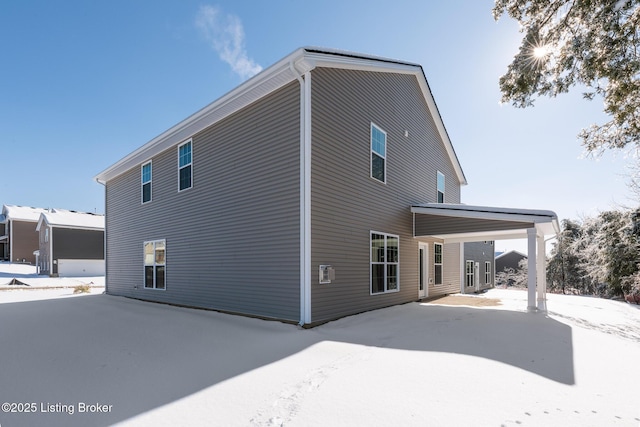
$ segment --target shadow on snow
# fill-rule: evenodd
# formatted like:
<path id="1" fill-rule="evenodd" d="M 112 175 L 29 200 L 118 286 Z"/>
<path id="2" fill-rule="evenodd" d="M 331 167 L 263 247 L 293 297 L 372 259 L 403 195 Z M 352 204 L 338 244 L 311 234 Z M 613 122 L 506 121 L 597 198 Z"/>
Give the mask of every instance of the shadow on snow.
<path id="1" fill-rule="evenodd" d="M 571 327 L 540 314 L 462 307 L 449 307 L 412 303 L 369 312 L 345 318 L 308 330 L 302 330 L 294 326 L 208 311 L 194 310 L 104 295 L 14 303 L 0 305 L 0 401 L 5 402 L 29 402 L 57 404 L 100 403 L 114 405 L 111 412 L 102 414 L 56 413 L 12 414 L 0 413 L 0 424 L 14 427 L 35 425 L 68 426 L 108 425 L 122 421 L 185 397 L 223 381 L 288 357 L 322 341 L 335 341 L 369 346 L 428 352 L 444 352 L 487 358 L 523 369 L 563 384 L 575 384 Z"/>

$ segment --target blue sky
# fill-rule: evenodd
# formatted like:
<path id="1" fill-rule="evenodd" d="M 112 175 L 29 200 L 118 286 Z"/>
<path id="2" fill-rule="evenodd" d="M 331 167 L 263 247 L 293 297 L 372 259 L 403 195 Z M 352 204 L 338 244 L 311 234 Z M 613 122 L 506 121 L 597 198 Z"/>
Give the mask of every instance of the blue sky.
<path id="1" fill-rule="evenodd" d="M 605 121 L 601 100 L 584 101 L 578 92 L 553 99 L 539 99 L 533 109 L 521 109 L 499 104 L 498 80 L 519 47 L 518 25 L 506 17 L 496 23 L 491 15 L 492 0 L 411 1 L 339 0 L 308 2 L 290 0 L 272 1 L 106 1 L 66 0 L 62 2 L 22 0 L 0 4 L 0 149 L 3 173 L 0 182 L 0 203 L 104 212 L 104 188 L 92 180 L 96 174 L 178 122 L 228 92 L 261 67 L 266 68 L 299 47 L 309 45 L 337 48 L 420 63 L 423 67 L 438 106 L 469 183 L 462 191 L 463 203 L 555 210 L 561 218 L 576 218 L 623 204 L 632 205 L 626 185 L 628 160 L 623 153 L 605 155 L 597 161 L 580 157 L 583 151 L 576 137 L 581 128 Z M 527 248 L 516 242 L 501 247 Z"/>

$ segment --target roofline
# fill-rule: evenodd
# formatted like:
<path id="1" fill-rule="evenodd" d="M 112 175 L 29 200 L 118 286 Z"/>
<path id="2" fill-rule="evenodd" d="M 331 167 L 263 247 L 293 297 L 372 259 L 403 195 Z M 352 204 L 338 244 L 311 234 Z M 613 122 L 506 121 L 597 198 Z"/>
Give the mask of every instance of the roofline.
<path id="1" fill-rule="evenodd" d="M 495 257 L 496 260 L 508 254 L 515 253 L 522 256 L 523 257 L 527 258 L 527 255 L 522 253 L 522 252 L 515 250 L 509 250 L 511 251 L 504 252 L 501 254 Z"/>
<path id="2" fill-rule="evenodd" d="M 541 210 L 495 207 L 467 205 L 461 204 L 439 203 L 427 203 L 429 204 L 415 205 L 410 208 L 412 213 L 433 215 L 471 218 L 491 220 L 501 220 L 521 222 L 528 222 L 536 224 L 551 224 L 555 236 L 560 233 L 560 229 L 557 214 L 549 210 Z"/>
<path id="3" fill-rule="evenodd" d="M 415 75 L 418 81 L 424 97 L 461 185 L 466 185 L 467 181 L 434 99 L 423 69 L 419 64 L 339 50 L 315 47 L 303 47 L 298 49 L 246 81 L 229 92 L 154 138 L 95 176 L 94 180 L 102 184 L 147 161 L 156 155 L 179 144 L 195 134 L 295 80 L 301 75 L 318 67 L 336 68 L 380 72 L 390 72 Z"/>
<path id="4" fill-rule="evenodd" d="M 59 224 L 49 222 L 45 213 L 41 213 L 39 220 L 37 222 L 36 231 L 40 231 L 43 221 L 48 226 L 54 228 L 76 229 L 80 230 L 97 231 L 105 231 L 105 226 L 99 227 L 95 227 L 83 225 L 79 225 Z"/>

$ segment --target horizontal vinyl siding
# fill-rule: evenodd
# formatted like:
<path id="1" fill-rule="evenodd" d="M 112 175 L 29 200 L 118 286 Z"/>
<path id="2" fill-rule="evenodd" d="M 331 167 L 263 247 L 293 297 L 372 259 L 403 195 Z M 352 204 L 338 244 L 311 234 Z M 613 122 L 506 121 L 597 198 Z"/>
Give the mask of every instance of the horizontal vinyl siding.
<path id="1" fill-rule="evenodd" d="M 464 218 L 459 218 L 448 216 L 443 216 L 423 214 L 416 214 L 415 229 L 417 235 L 449 234 L 453 233 L 493 231 L 516 230 L 535 227 L 534 223 L 510 221 L 499 221 L 482 219 Z"/>
<path id="2" fill-rule="evenodd" d="M 319 322 L 358 312 L 415 300 L 418 296 L 418 241 L 414 237 L 410 205 L 436 202 L 436 178 L 438 169 L 446 175 L 446 202 L 457 203 L 460 199 L 459 185 L 453 168 L 422 96 L 415 76 L 318 68 L 312 72 L 312 180 L 311 189 L 312 253 L 312 321 Z M 370 295 L 370 231 L 400 235 L 400 292 Z M 371 121 L 387 133 L 386 184 L 370 178 L 370 127 Z M 317 267 L 322 264 L 334 265 L 336 280 L 329 284 L 319 284 Z M 430 258 L 433 258 L 433 245 L 430 245 Z M 434 272 L 431 264 L 430 275 Z"/>
<path id="3" fill-rule="evenodd" d="M 23 258 L 27 263 L 34 264 L 35 262 L 35 256 L 33 252 L 39 249 L 39 234 L 36 230 L 37 222 L 19 221 L 12 221 L 13 235 L 11 261 L 14 262 L 22 262 Z"/>
<path id="4" fill-rule="evenodd" d="M 53 259 L 104 259 L 104 232 L 96 230 L 85 230 L 58 228 L 53 227 L 51 236 L 53 249 Z"/>
<path id="5" fill-rule="evenodd" d="M 178 193 L 177 147 L 170 149 L 153 158 L 152 183 L 152 202 L 142 205 L 139 166 L 107 183 L 107 280 L 109 293 L 145 299 L 296 321 L 299 317 L 299 87 L 296 81 L 201 132 L 193 137 L 193 188 Z M 166 239 L 166 291 L 143 289 L 143 241 Z"/>

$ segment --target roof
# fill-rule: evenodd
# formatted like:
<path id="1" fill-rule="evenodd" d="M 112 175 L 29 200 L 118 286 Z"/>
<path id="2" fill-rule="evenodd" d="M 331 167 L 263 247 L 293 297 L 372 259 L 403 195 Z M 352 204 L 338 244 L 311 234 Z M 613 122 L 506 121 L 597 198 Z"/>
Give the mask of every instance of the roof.
<path id="1" fill-rule="evenodd" d="M 527 258 L 527 255 L 520 252 L 516 250 L 512 250 L 510 251 L 504 252 L 496 256 L 495 259 L 497 260 L 508 255 L 513 254 L 519 255 L 520 257 Z"/>
<path id="2" fill-rule="evenodd" d="M 183 142 L 191 136 L 289 83 L 297 79 L 305 73 L 319 67 L 336 68 L 365 71 L 410 74 L 416 77 L 435 124 L 461 185 L 466 185 L 466 179 L 435 102 L 422 67 L 418 64 L 386 58 L 332 49 L 312 47 L 304 47 L 298 49 L 194 114 L 177 124 L 120 160 L 94 177 L 97 182 L 104 183 L 147 161 L 156 155 Z"/>
<path id="3" fill-rule="evenodd" d="M 428 204 L 411 206 L 411 211 L 414 215 L 414 236 L 428 235 L 437 237 L 449 242 L 475 241 L 526 238 L 528 229 L 535 228 L 541 234 L 545 236 L 554 236 L 560 232 L 557 216 L 554 211 L 467 205 L 461 204 L 430 203 Z"/>
<path id="4" fill-rule="evenodd" d="M 104 215 L 72 211 L 60 209 L 52 209 L 51 212 L 47 212 L 41 213 L 36 230 L 39 231 L 42 224 L 45 223 L 49 226 L 53 227 L 68 228 L 95 230 L 104 230 L 105 226 L 105 219 Z"/>
<path id="5" fill-rule="evenodd" d="M 37 222 L 39 219 L 41 213 L 49 211 L 43 208 L 28 207 L 12 205 L 3 205 L 2 213 L 6 220 L 13 220 L 33 222 Z"/>

